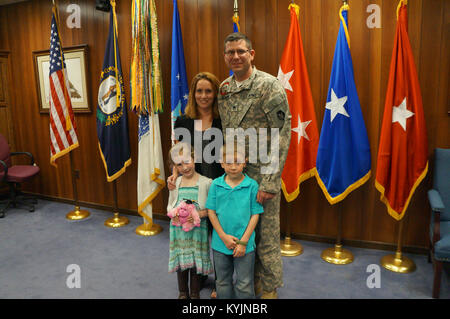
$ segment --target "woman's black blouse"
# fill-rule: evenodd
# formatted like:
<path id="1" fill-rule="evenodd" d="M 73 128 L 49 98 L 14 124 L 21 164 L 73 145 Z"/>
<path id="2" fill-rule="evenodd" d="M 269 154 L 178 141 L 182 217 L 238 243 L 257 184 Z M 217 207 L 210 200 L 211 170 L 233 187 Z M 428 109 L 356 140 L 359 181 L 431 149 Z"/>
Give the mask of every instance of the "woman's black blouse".
<path id="1" fill-rule="evenodd" d="M 213 179 L 218 177 L 224 174 L 224 171 L 219 163 L 215 161 L 212 163 L 206 163 L 204 160 L 200 163 L 195 163 L 195 168 L 198 173 L 202 175 Z M 194 148 L 194 119 L 189 118 L 184 115 L 177 117 L 173 128 L 186 128 L 189 132 L 191 137 L 191 141 L 184 141 L 189 142 Z M 202 160 L 203 158 L 203 152 L 206 146 L 214 141 L 215 137 L 214 134 L 210 140 L 203 140 L 203 132 L 197 132 L 197 134 L 202 140 Z M 221 119 L 213 119 L 212 127 L 217 128 L 222 131 Z M 212 154 L 214 157 L 215 151 L 219 151 L 221 150 L 212 149 Z M 183 136 L 179 136 L 179 141 L 183 141 Z M 223 143 L 223 136 L 220 142 L 222 146 Z"/>

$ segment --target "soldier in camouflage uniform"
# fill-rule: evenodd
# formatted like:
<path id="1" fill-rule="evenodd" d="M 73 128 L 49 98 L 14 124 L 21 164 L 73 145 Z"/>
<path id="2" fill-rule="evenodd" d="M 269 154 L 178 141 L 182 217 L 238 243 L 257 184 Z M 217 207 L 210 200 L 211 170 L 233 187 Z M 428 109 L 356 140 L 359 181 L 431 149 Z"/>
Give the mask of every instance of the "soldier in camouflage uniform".
<path id="1" fill-rule="evenodd" d="M 261 169 L 264 165 L 258 155 L 257 161 L 248 163 L 246 169 L 247 175 L 259 183 L 258 202 L 263 203 L 264 211 L 256 228 L 255 288 L 257 294 L 263 292 L 261 298 L 277 298 L 276 288 L 283 286 L 283 276 L 280 246 L 280 220 L 279 215 L 280 203 L 281 174 L 286 158 L 290 143 L 291 117 L 285 91 L 281 84 L 274 76 L 256 69 L 252 64 L 255 52 L 252 48 L 250 40 L 244 35 L 240 33 L 232 33 L 224 40 L 225 52 L 224 56 L 226 65 L 235 73 L 222 83 L 219 92 L 219 110 L 224 136 L 229 128 L 255 129 L 259 135 L 259 128 L 267 128 L 268 150 L 269 153 L 271 148 L 271 128 L 279 128 L 279 154 L 272 154 L 268 156 L 279 156 L 279 166 L 270 174 L 262 174 Z M 250 145 L 250 149 L 258 148 L 258 145 Z M 249 144 L 246 140 L 247 151 Z"/>

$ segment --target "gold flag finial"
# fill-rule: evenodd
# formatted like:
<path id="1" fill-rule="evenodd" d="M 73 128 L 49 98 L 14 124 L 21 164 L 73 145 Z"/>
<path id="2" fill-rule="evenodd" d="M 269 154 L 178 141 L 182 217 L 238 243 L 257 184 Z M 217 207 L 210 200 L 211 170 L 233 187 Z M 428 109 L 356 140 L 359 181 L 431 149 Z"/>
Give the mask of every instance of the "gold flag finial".
<path id="1" fill-rule="evenodd" d="M 237 0 L 234 0 L 234 10 L 235 16 L 237 14 L 239 10 L 238 9 L 238 4 Z"/>
<path id="2" fill-rule="evenodd" d="M 399 16 L 399 11 L 402 6 L 403 5 L 407 5 L 407 0 L 400 0 L 398 4 L 396 12 L 397 17 L 397 21 Z"/>

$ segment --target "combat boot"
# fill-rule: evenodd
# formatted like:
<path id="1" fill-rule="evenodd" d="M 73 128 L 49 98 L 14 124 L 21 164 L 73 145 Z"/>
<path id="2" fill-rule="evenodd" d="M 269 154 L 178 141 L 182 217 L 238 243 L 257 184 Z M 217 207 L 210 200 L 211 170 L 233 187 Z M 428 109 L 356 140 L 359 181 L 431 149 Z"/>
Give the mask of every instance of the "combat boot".
<path id="1" fill-rule="evenodd" d="M 277 293 L 275 288 L 274 290 L 269 292 L 263 291 L 263 292 L 260 298 L 263 299 L 278 299 Z"/>

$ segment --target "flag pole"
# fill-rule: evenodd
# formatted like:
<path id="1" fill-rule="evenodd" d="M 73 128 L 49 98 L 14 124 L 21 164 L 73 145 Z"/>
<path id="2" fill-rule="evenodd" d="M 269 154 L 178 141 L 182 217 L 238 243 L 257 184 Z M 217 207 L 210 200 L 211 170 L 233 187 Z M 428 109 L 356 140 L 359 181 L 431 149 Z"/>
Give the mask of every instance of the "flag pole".
<path id="1" fill-rule="evenodd" d="M 348 249 L 343 249 L 341 241 L 342 233 L 343 204 L 341 201 L 338 205 L 338 231 L 336 243 L 334 248 L 328 248 L 323 251 L 321 256 L 323 260 L 332 264 L 344 265 L 353 262 L 354 257 L 352 253 Z"/>
<path id="2" fill-rule="evenodd" d="M 70 148 L 68 148 L 69 152 L 70 162 L 70 167 L 72 183 L 72 188 L 74 201 L 75 205 L 75 209 L 67 214 L 66 215 L 66 219 L 71 220 L 81 220 L 87 218 L 90 214 L 87 210 L 80 210 L 78 202 L 78 196 L 76 182 L 76 178 L 78 178 L 78 175 L 74 168 L 73 161 L 73 156 L 72 152 Z M 66 124 L 64 128 L 67 132 L 73 129 L 72 124 L 68 110 L 65 111 L 63 110 L 64 116 L 66 120 Z M 57 29 L 58 29 L 59 25 L 59 13 L 58 8 L 54 0 L 52 0 L 53 4 L 52 11 L 53 12 Z M 63 90 L 64 98 L 66 104 L 69 105 L 70 103 L 70 98 L 67 94 L 67 90 Z M 65 74 L 64 69 L 64 65 L 62 65 L 63 69 L 62 75 L 63 77 L 63 83 L 67 83 Z M 60 57 L 61 61 L 64 61 L 62 53 L 62 50 L 60 50 Z"/>
<path id="3" fill-rule="evenodd" d="M 282 256 L 291 257 L 297 256 L 302 254 L 303 252 L 303 248 L 300 243 L 295 242 L 291 240 L 291 222 L 292 210 L 292 206 L 288 203 L 287 207 L 286 228 L 286 235 L 284 241 L 281 241 L 280 245 L 281 251 Z"/>
<path id="4" fill-rule="evenodd" d="M 398 232 L 397 247 L 396 253 L 387 255 L 381 258 L 381 265 L 385 268 L 391 271 L 399 273 L 408 273 L 412 272 L 416 269 L 416 265 L 409 257 L 403 256 L 401 251 L 403 230 L 403 218 L 398 224 L 398 228 L 399 228 Z"/>
<path id="5" fill-rule="evenodd" d="M 149 219 L 146 223 L 146 218 L 144 218 L 144 220 L 143 224 L 137 227 L 135 231 L 136 234 L 142 236 L 154 236 L 162 232 L 163 228 L 160 225 L 153 223 L 153 218 L 150 218 L 147 216 Z M 152 119 L 151 120 L 153 121 L 156 114 L 154 114 L 152 109 L 151 114 Z M 154 124 L 152 122 L 151 127 L 153 131 L 154 129 Z M 155 136 L 154 130 L 153 133 L 152 136 Z M 148 205 L 152 205 L 151 201 Z"/>
<path id="6" fill-rule="evenodd" d="M 129 223 L 129 222 L 128 218 L 120 216 L 119 215 L 118 208 L 117 189 L 117 185 L 116 180 L 117 179 L 113 180 L 113 188 L 114 204 L 114 208 L 113 212 L 115 216 L 110 218 L 105 221 L 104 225 L 111 228 L 116 228 L 121 227 Z"/>
<path id="7" fill-rule="evenodd" d="M 144 219 L 144 222 L 144 223 L 136 228 L 135 233 L 142 236 L 154 236 L 160 233 L 163 229 L 160 225 L 153 223 L 153 219 L 150 219 L 152 220 L 148 223 L 147 224 Z"/>
<path id="8" fill-rule="evenodd" d="M 78 199 L 78 194 L 77 190 L 76 179 L 79 178 L 78 173 L 75 171 L 73 161 L 73 156 L 72 152 L 69 152 L 70 164 L 71 176 L 72 182 L 73 196 L 75 205 L 75 209 L 67 214 L 65 219 L 72 220 L 81 220 L 86 218 L 89 217 L 90 213 L 86 210 L 81 210 L 79 206 Z"/>

